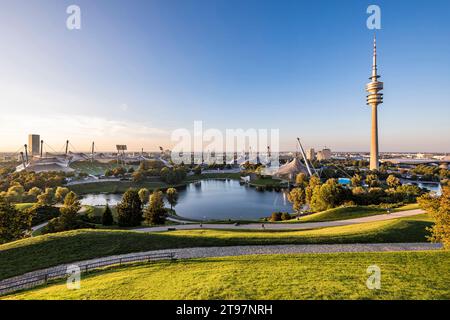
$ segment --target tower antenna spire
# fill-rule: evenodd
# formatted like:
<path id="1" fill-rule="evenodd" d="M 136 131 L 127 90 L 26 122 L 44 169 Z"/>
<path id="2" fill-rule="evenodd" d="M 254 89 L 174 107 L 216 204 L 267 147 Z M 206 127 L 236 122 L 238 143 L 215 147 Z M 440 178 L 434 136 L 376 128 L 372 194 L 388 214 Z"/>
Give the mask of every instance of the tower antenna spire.
<path id="1" fill-rule="evenodd" d="M 376 35 L 374 32 L 373 47 L 373 56 L 372 73 L 372 80 L 375 80 L 379 78 L 377 70 L 377 52 L 376 39 Z"/>

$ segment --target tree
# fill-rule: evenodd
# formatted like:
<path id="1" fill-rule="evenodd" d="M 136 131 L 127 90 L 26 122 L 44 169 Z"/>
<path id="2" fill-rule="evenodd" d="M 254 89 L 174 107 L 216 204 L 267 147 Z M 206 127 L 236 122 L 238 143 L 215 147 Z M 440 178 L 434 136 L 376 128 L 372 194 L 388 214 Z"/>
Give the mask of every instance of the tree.
<path id="1" fill-rule="evenodd" d="M 117 215 L 118 225 L 124 227 L 140 226 L 142 219 L 142 203 L 139 197 L 138 191 L 134 189 L 130 189 L 125 192 L 122 198 L 121 202 L 117 206 Z"/>
<path id="2" fill-rule="evenodd" d="M 366 184 L 370 187 L 377 187 L 379 186 L 379 182 L 378 178 L 376 174 L 370 174 L 366 176 Z"/>
<path id="3" fill-rule="evenodd" d="M 106 177 L 110 177 L 113 176 L 113 171 L 111 169 L 107 169 L 104 174 Z"/>
<path id="4" fill-rule="evenodd" d="M 392 174 L 388 176 L 386 180 L 387 185 L 391 188 L 396 188 L 401 185 L 400 181 L 401 180 Z"/>
<path id="5" fill-rule="evenodd" d="M 352 187 L 357 187 L 361 186 L 362 181 L 362 177 L 358 174 L 355 174 L 351 179 L 351 183 Z"/>
<path id="6" fill-rule="evenodd" d="M 103 210 L 102 219 L 102 225 L 106 226 L 110 226 L 112 225 L 114 221 L 113 219 L 112 212 L 108 204 L 107 203 L 104 212 Z"/>
<path id="7" fill-rule="evenodd" d="M 292 203 L 293 205 L 293 209 L 298 213 L 299 213 L 302 207 L 306 202 L 306 195 L 304 190 L 300 188 L 293 188 L 288 195 L 288 201 Z"/>
<path id="8" fill-rule="evenodd" d="M 202 169 L 200 165 L 196 165 L 198 166 L 194 167 L 193 171 L 195 175 L 200 175 L 202 171 Z"/>
<path id="9" fill-rule="evenodd" d="M 61 214 L 59 218 L 60 230 L 70 230 L 75 228 L 77 223 L 77 216 L 78 212 L 81 208 L 81 204 L 76 194 L 72 190 L 65 196 L 63 205 L 60 209 Z"/>
<path id="10" fill-rule="evenodd" d="M 64 187 L 62 187 L 58 186 L 55 192 L 55 197 L 56 201 L 61 202 L 70 191 L 68 188 Z"/>
<path id="11" fill-rule="evenodd" d="M 317 211 L 322 211 L 333 208 L 340 204 L 344 200 L 343 195 L 344 193 L 341 186 L 337 182 L 335 179 L 328 179 L 327 182 L 321 185 L 314 188 L 313 194 L 310 205 L 312 210 Z"/>
<path id="12" fill-rule="evenodd" d="M 9 202 L 13 202 L 17 203 L 22 201 L 24 193 L 25 193 L 24 188 L 20 183 L 15 183 L 14 185 L 10 186 L 7 192 L 6 196 Z"/>
<path id="13" fill-rule="evenodd" d="M 44 192 L 41 195 L 37 196 L 38 203 L 44 205 L 50 205 L 54 204 L 55 198 L 54 188 L 46 188 Z"/>
<path id="14" fill-rule="evenodd" d="M 31 222 L 32 216 L 25 211 L 17 210 L 14 206 L 9 203 L 2 197 L 0 197 L 0 244 L 8 242 L 17 240 L 23 238 L 27 236 L 31 230 Z"/>
<path id="15" fill-rule="evenodd" d="M 149 199 L 150 193 L 150 191 L 146 188 L 141 188 L 138 192 L 139 197 L 142 203 L 143 204 L 147 204 Z"/>
<path id="16" fill-rule="evenodd" d="M 176 189 L 174 188 L 168 188 L 166 192 L 167 201 L 169 202 L 171 210 L 175 207 L 178 201 L 178 193 Z"/>
<path id="17" fill-rule="evenodd" d="M 30 189 L 27 194 L 28 200 L 31 202 L 35 202 L 37 201 L 37 197 L 42 193 L 42 191 L 41 189 L 37 187 L 34 187 Z"/>
<path id="18" fill-rule="evenodd" d="M 310 205 L 314 190 L 316 187 L 321 185 L 321 181 L 319 177 L 315 176 L 312 176 L 309 181 L 309 183 L 305 190 L 306 202 L 307 203 Z"/>
<path id="19" fill-rule="evenodd" d="M 161 191 L 155 190 L 150 197 L 149 204 L 144 211 L 144 217 L 145 221 L 149 224 L 165 224 L 166 211 L 164 207 L 163 193 Z"/>
<path id="20" fill-rule="evenodd" d="M 432 232 L 429 238 L 432 242 L 442 242 L 442 243 L 446 249 L 450 249 L 450 186 L 444 186 L 440 197 L 434 197 L 429 194 L 425 194 L 418 198 L 419 205 L 431 215 L 435 222 L 434 226 L 427 229 Z"/>
<path id="21" fill-rule="evenodd" d="M 291 218 L 290 214 L 287 212 L 283 212 L 281 215 L 281 220 L 286 221 L 286 220 L 290 220 Z"/>
<path id="22" fill-rule="evenodd" d="M 144 171 L 139 170 L 132 173 L 132 178 L 133 182 L 142 182 L 144 180 L 145 176 L 143 172 Z"/>
<path id="23" fill-rule="evenodd" d="M 298 173 L 296 177 L 296 183 L 297 187 L 304 188 L 308 185 L 308 179 L 305 173 Z"/>
<path id="24" fill-rule="evenodd" d="M 271 216 L 271 221 L 273 222 L 277 221 L 281 221 L 282 213 L 280 212 L 273 212 Z"/>

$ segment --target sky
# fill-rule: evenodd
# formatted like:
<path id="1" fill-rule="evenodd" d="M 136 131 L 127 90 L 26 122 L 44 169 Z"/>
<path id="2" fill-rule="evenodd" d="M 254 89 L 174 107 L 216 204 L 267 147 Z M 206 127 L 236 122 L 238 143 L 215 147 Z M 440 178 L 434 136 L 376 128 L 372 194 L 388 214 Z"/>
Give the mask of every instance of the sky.
<path id="1" fill-rule="evenodd" d="M 381 7 L 381 30 L 377 31 L 378 69 L 384 84 L 384 102 L 379 108 L 379 136 L 381 152 L 397 151 L 450 152 L 450 22 L 450 2 L 445 0 L 423 1 L 350 1 L 188 0 L 147 0 L 143 1 L 93 0 L 0 0 L 0 152 L 17 150 L 26 142 L 28 133 L 37 133 L 56 151 L 61 150 L 67 138 L 78 151 L 88 150 L 93 140 L 101 151 L 113 150 L 116 144 L 127 144 L 130 150 L 157 150 L 160 145 L 168 148 L 172 146 L 171 133 L 178 128 L 193 130 L 194 121 L 203 121 L 203 128 L 230 129 L 280 129 L 280 150 L 295 150 L 298 135 L 306 147 L 322 148 L 326 146 L 335 151 L 370 151 L 370 109 L 365 103 L 366 93 L 364 89 L 371 71 L 373 30 L 366 28 L 367 8 L 371 3 Z M 66 8 L 74 3 L 81 8 L 81 30 L 68 30 Z"/>

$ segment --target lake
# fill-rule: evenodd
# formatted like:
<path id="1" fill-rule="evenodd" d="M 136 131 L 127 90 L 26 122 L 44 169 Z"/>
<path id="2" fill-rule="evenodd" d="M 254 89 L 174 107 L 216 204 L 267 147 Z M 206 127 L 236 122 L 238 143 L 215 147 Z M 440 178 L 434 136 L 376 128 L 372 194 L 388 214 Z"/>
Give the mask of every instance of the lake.
<path id="1" fill-rule="evenodd" d="M 292 206 L 287 199 L 287 195 L 283 192 L 267 191 L 261 192 L 252 187 L 241 185 L 235 180 L 203 180 L 196 183 L 191 183 L 187 185 L 185 189 L 179 190 L 179 201 L 175 208 L 178 215 L 182 217 L 201 220 L 213 220 L 218 219 L 222 220 L 235 219 L 245 220 L 247 219 L 252 220 L 270 216 L 272 212 L 277 211 L 288 212 L 292 213 Z M 118 194 L 93 194 L 85 196 L 81 200 L 82 204 L 95 206 L 108 204 L 114 207 L 121 199 L 122 195 Z"/>

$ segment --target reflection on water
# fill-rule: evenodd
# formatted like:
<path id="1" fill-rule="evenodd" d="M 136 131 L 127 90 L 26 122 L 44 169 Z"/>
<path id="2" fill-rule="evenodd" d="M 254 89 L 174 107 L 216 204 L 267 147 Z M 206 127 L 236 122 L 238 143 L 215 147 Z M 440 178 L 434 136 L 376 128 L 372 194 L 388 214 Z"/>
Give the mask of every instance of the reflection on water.
<path id="1" fill-rule="evenodd" d="M 232 180 L 225 181 L 219 180 L 204 180 L 200 182 L 189 184 L 185 190 L 180 191 L 179 203 L 176 207 L 177 214 L 184 217 L 196 219 L 255 219 L 263 217 L 270 216 L 273 211 L 285 211 L 292 212 L 292 206 L 287 200 L 286 194 L 282 192 L 268 191 L 261 192 L 251 187 L 240 185 L 238 181 Z"/>
<path id="2" fill-rule="evenodd" d="M 401 179 L 402 184 L 411 184 L 416 185 L 421 188 L 423 188 L 429 191 L 434 192 L 438 195 L 441 195 L 442 193 L 442 188 L 440 183 L 426 183 L 418 181 L 402 179 L 402 181 Z"/>
<path id="3" fill-rule="evenodd" d="M 292 206 L 288 201 L 286 192 L 264 191 L 265 192 L 258 191 L 254 188 L 240 185 L 238 181 L 234 180 L 204 180 L 199 182 L 189 184 L 185 189 L 179 191 L 179 201 L 175 208 L 178 215 L 188 218 L 209 220 L 218 219 L 256 219 L 269 216 L 275 211 L 283 211 L 292 212 Z M 111 206 L 115 206 L 121 199 L 122 195 L 118 194 L 93 194 L 86 196 L 81 200 L 82 204 L 91 205 L 104 205 L 107 203 Z M 423 183 L 414 181 L 418 186 L 441 194 L 441 189 L 440 184 L 435 184 Z M 412 181 L 403 181 L 404 184 Z"/>
<path id="4" fill-rule="evenodd" d="M 234 180 L 204 180 L 199 182 L 189 184 L 185 189 L 179 190 L 179 201 L 175 208 L 178 215 L 188 218 L 209 220 L 218 219 L 256 219 L 269 216 L 275 211 L 283 211 L 292 212 L 292 206 L 288 201 L 285 192 L 266 191 L 262 192 L 258 191 L 254 188 L 240 185 L 238 181 Z M 104 205 L 107 203 L 112 206 L 116 205 L 120 201 L 122 196 L 118 194 L 93 194 L 85 196 L 81 200 L 82 204 L 91 205 Z"/>

